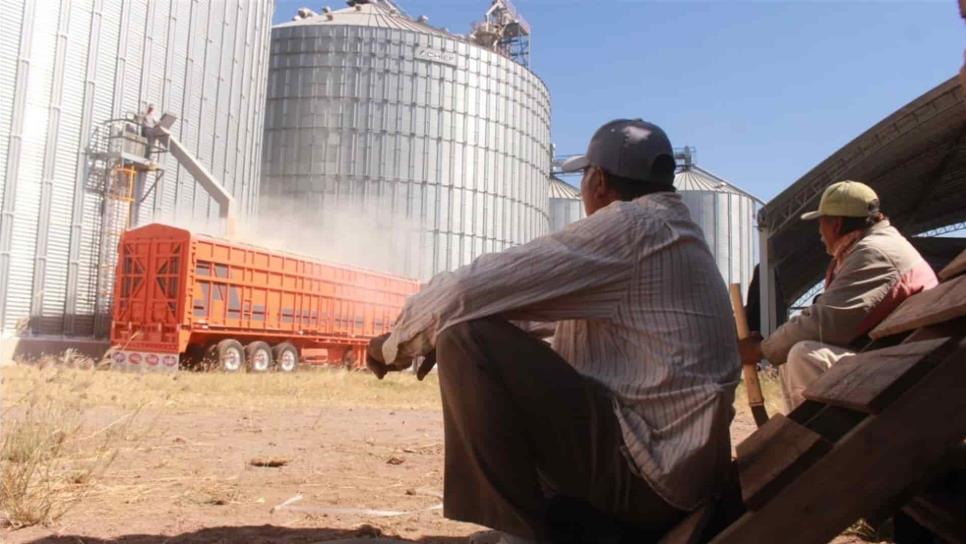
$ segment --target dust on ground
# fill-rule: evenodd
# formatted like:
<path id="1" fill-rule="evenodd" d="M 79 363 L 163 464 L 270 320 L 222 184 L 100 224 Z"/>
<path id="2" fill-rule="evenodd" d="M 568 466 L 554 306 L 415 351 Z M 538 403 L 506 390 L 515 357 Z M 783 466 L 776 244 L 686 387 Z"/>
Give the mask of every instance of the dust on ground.
<path id="1" fill-rule="evenodd" d="M 152 544 L 190 542 L 310 543 L 352 537 L 387 536 L 422 542 L 460 542 L 482 527 L 443 519 L 440 509 L 442 484 L 442 422 L 436 381 L 418 382 L 411 376 L 395 376 L 380 383 L 364 373 L 304 372 L 293 375 L 134 375 L 90 370 L 82 372 L 87 417 L 94 426 L 118 419 L 137 405 L 140 425 L 120 447 L 116 460 L 79 503 L 52 525 L 0 531 L 0 541 L 15 543 L 76 544 L 107 543 Z M 24 367 L 3 368 L 4 419 L 18 415 L 11 402 L 24 394 L 25 384 L 45 371 Z M 748 412 L 740 404 L 732 430 L 735 444 L 755 429 Z"/>

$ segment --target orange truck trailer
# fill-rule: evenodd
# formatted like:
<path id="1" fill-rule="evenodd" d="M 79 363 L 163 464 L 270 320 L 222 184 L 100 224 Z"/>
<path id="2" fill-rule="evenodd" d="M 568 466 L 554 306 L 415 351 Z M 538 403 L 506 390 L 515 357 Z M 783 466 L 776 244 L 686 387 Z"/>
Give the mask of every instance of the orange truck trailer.
<path id="1" fill-rule="evenodd" d="M 416 281 L 349 267 L 330 264 L 295 255 L 193 233 L 183 229 L 160 224 L 151 224 L 128 231 L 121 236 L 114 292 L 111 335 L 111 358 L 114 366 L 150 370 L 173 370 L 203 363 L 226 372 L 294 371 L 300 363 L 335 363 L 347 366 L 360 366 L 367 340 L 387 331 L 397 317 L 406 298 L 420 288 Z"/>

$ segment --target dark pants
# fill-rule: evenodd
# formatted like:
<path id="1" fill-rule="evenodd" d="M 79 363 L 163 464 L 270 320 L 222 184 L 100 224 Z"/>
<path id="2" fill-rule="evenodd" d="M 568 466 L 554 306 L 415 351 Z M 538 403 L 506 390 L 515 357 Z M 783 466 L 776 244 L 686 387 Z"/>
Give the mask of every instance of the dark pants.
<path id="1" fill-rule="evenodd" d="M 444 417 L 445 445 L 444 515 L 448 518 L 476 523 L 519 536 L 551 541 L 596 542 L 631 540 L 641 542 L 666 530 L 685 515 L 662 500 L 633 469 L 624 455 L 620 426 L 614 413 L 611 395 L 598 383 L 579 374 L 545 343 L 535 339 L 502 319 L 487 318 L 456 325 L 441 332 L 436 344 Z"/>

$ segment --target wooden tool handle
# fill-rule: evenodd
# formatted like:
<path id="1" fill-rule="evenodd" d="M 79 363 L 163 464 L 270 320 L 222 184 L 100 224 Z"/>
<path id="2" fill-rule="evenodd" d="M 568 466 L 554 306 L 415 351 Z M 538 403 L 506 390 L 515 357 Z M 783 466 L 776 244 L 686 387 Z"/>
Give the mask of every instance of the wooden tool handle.
<path id="1" fill-rule="evenodd" d="M 768 418 L 764 411 L 764 399 L 758 375 L 756 364 L 746 364 L 742 363 L 742 372 L 748 401 L 753 411 L 762 412 L 762 414 L 755 413 L 756 423 L 762 424 L 758 420 L 762 417 Z M 729 288 L 735 319 L 737 335 L 739 339 L 747 338 L 750 333 L 739 284 L 731 284 Z"/>
<path id="2" fill-rule="evenodd" d="M 748 399 L 749 405 L 754 406 L 764 406 L 764 399 L 758 375 L 757 369 L 755 365 L 743 365 L 742 366 L 743 379 L 746 387 L 746 392 Z"/>
<path id="3" fill-rule="evenodd" d="M 748 337 L 750 333 L 745 310 L 743 303 L 739 284 L 731 284 L 729 287 L 729 293 L 731 297 L 731 301 L 735 317 L 737 335 L 740 340 Z"/>

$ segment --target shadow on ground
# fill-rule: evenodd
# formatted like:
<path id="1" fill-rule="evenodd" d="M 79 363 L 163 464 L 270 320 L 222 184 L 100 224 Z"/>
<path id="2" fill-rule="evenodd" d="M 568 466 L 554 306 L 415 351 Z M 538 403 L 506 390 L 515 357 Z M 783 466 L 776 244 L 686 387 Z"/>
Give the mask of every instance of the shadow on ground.
<path id="1" fill-rule="evenodd" d="M 384 535 L 378 528 L 367 526 L 349 530 L 320 528 L 293 528 L 268 525 L 256 526 L 212 527 L 175 535 L 130 534 L 108 539 L 68 534 L 45 537 L 30 541 L 29 544 L 195 544 L 206 543 L 229 544 L 235 543 L 256 544 L 311 544 L 323 542 L 342 541 L 346 544 L 383 544 L 415 542 L 429 544 L 454 544 L 466 542 L 466 538 L 446 536 L 427 536 L 415 541 L 398 539 Z"/>

